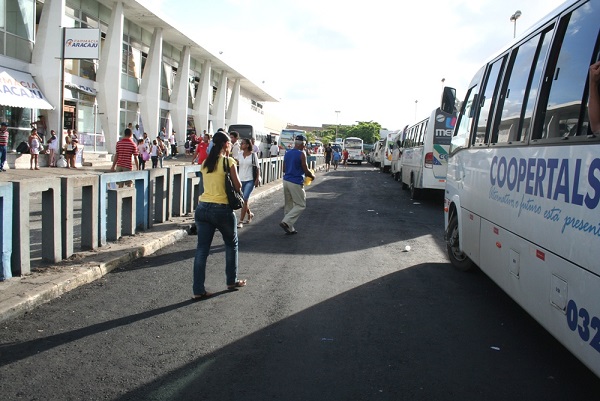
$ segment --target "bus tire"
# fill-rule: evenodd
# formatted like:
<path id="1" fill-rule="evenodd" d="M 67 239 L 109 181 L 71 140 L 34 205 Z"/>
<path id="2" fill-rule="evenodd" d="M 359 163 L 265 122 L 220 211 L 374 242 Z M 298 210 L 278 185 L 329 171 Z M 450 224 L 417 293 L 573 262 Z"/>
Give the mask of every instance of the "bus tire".
<path id="1" fill-rule="evenodd" d="M 458 270 L 463 271 L 468 271 L 472 269 L 474 265 L 473 263 L 464 252 L 460 251 L 459 246 L 459 238 L 458 221 L 455 213 L 451 218 L 446 233 L 446 242 L 448 255 L 452 265 Z"/>
<path id="2" fill-rule="evenodd" d="M 411 176 L 410 186 L 409 187 L 410 191 L 410 195 L 411 199 L 416 200 L 420 199 L 421 191 L 422 190 L 415 188 L 414 182 L 414 178 L 415 177 Z"/>

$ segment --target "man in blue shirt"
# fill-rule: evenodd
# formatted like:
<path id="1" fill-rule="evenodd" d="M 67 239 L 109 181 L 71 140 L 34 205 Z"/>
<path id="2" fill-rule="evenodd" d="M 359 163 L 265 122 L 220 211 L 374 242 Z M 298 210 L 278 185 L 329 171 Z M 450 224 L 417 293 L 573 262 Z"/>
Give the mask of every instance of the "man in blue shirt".
<path id="1" fill-rule="evenodd" d="M 295 139 L 295 147 L 285 153 L 283 164 L 284 177 L 283 178 L 283 187 L 285 203 L 284 206 L 284 217 L 280 224 L 287 234 L 296 234 L 297 232 L 294 225 L 299 217 L 306 207 L 306 194 L 304 190 L 304 185 L 305 175 L 314 180 L 315 176 L 308 168 L 305 150 L 306 140 L 303 135 L 298 135 Z"/>

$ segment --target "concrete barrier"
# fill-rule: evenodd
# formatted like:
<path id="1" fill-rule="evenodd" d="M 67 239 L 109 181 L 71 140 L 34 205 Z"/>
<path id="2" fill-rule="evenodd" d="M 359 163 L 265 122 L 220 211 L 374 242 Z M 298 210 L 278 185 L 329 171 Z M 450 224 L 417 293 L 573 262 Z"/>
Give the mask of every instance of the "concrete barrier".
<path id="1" fill-rule="evenodd" d="M 62 227 L 61 235 L 62 239 L 62 258 L 66 259 L 73 255 L 74 229 L 74 219 L 73 215 L 74 205 L 74 192 L 76 188 L 82 188 L 81 231 L 81 245 L 82 249 L 93 250 L 98 248 L 98 192 L 99 181 L 98 176 L 92 175 L 85 176 L 77 176 L 61 177 L 61 207 L 62 217 L 61 221 Z"/>
<path id="2" fill-rule="evenodd" d="M 3 281 L 12 277 L 11 264 L 11 259 L 13 243 L 12 239 L 13 233 L 12 229 L 13 225 L 13 187 L 12 183 L 0 183 L 0 226 L 1 230 L 0 235 L 0 239 L 2 246 L 2 254 L 0 260 L 0 281 Z"/>
<path id="3" fill-rule="evenodd" d="M 117 241 L 123 235 L 134 235 L 136 226 L 136 189 L 133 187 L 124 187 L 126 188 L 110 189 L 108 191 L 107 227 L 106 238 L 110 241 Z"/>
<path id="4" fill-rule="evenodd" d="M 13 183 L 13 242 L 12 263 L 13 271 L 19 275 L 30 274 L 30 194 L 41 192 L 42 196 L 42 260 L 56 263 L 60 261 L 62 248 L 61 243 L 60 199 L 61 183 L 59 177 L 46 177 L 42 179 L 27 179 Z"/>

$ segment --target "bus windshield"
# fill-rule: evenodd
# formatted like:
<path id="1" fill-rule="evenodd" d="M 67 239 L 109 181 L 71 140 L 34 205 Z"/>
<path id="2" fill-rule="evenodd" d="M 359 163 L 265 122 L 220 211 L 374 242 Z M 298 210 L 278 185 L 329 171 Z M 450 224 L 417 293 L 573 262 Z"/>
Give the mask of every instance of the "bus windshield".
<path id="1" fill-rule="evenodd" d="M 358 139 L 346 139 L 345 144 L 345 148 L 350 149 L 361 149 L 362 151 L 363 141 L 359 139 Z"/>

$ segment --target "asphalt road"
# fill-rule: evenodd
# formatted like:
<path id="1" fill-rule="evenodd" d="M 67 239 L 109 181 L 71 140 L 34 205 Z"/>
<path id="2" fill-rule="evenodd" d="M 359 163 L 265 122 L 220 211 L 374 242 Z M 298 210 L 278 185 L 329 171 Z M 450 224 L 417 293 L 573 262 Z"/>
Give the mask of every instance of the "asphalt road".
<path id="1" fill-rule="evenodd" d="M 192 268 L 196 238 L 191 236 L 153 255 L 120 268 L 94 283 L 79 288 L 19 318 L 4 322 L 0 327 L 0 397 L 4 400 L 523 400 L 594 400 L 600 393 L 600 380 L 581 364 L 481 272 L 463 273 L 454 270 L 447 261 L 443 239 L 443 202 L 440 196 L 414 203 L 390 176 L 368 166 L 353 166 L 321 175 L 308 189 L 308 207 L 296 225 L 299 234 L 287 237 L 278 225 L 282 215 L 282 192 L 274 193 L 251 206 L 257 217 L 240 231 L 240 278 L 248 279 L 248 286 L 232 293 L 225 290 L 224 249 L 220 235 L 216 235 L 207 270 L 207 288 L 217 295 L 203 302 L 190 303 Z"/>

